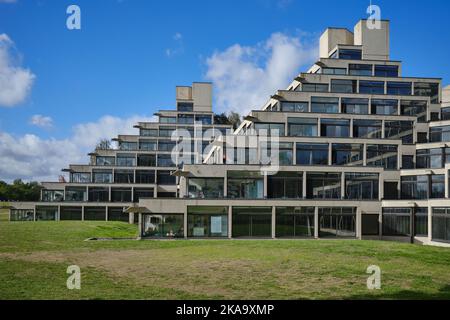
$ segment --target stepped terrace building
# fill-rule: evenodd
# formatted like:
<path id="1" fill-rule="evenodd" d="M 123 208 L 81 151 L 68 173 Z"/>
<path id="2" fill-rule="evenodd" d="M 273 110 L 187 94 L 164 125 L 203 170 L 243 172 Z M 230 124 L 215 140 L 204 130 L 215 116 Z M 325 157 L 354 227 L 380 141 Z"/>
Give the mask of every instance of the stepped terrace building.
<path id="1" fill-rule="evenodd" d="M 11 213 L 11 219 L 29 216 L 36 220 L 46 218 L 63 220 L 68 217 L 80 219 L 129 219 L 121 212 L 124 207 L 131 220 L 138 221 L 142 238 L 334 238 L 381 239 L 426 243 L 450 241 L 450 210 L 449 187 L 450 151 L 450 86 L 444 89 L 439 78 L 402 77 L 402 62 L 390 60 L 389 21 L 381 21 L 381 29 L 370 29 L 364 19 L 356 24 L 353 32 L 342 28 L 328 28 L 320 38 L 320 58 L 307 72 L 299 74 L 286 89 L 275 92 L 261 109 L 252 111 L 232 135 L 223 135 L 225 127 L 212 124 L 211 93 L 207 84 L 194 84 L 193 88 L 177 88 L 177 112 L 159 112 L 159 124 L 140 123 L 140 136 L 119 136 L 119 150 L 98 150 L 93 154 L 91 166 L 70 166 L 71 182 L 62 184 L 44 184 L 42 203 L 17 203 Z M 201 114 L 203 125 L 219 128 L 222 133 L 209 137 L 193 138 L 204 142 L 202 161 L 171 161 L 163 151 L 173 148 L 171 144 L 159 149 L 167 134 L 162 128 L 189 124 Z M 152 149 L 151 139 L 158 140 L 158 153 L 142 152 L 141 143 Z M 139 163 L 143 163 L 153 171 L 141 178 Z M 193 114 L 185 124 L 184 112 Z M 146 181 L 143 187 L 137 181 Z"/>

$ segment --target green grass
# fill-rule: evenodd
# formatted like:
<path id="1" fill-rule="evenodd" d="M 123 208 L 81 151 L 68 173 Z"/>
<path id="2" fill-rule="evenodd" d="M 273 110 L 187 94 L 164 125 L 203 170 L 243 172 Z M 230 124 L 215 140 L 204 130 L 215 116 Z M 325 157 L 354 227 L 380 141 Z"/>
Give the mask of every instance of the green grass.
<path id="1" fill-rule="evenodd" d="M 4 209 L 0 208 L 0 222 L 3 221 L 8 221 L 9 219 L 9 211 L 8 209 Z"/>
<path id="2" fill-rule="evenodd" d="M 136 226 L 118 222 L 0 222 L 0 299 L 409 299 L 450 299 L 450 249 L 379 241 L 333 240 L 203 240 L 143 241 L 130 240 L 112 241 L 83 241 L 91 237 L 134 237 L 137 231 Z M 80 265 L 82 273 L 81 290 L 67 290 L 66 285 L 66 267 L 73 264 Z M 382 271 L 382 289 L 370 291 L 366 288 L 367 267 L 373 264 L 380 266 Z"/>

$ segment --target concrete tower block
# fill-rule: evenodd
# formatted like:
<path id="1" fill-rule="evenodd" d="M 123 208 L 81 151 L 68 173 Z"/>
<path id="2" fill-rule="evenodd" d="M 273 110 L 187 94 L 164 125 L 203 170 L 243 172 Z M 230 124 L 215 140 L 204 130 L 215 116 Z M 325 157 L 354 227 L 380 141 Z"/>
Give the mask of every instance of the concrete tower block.
<path id="1" fill-rule="evenodd" d="M 320 38 L 320 58 L 328 58 L 331 50 L 333 50 L 338 44 L 347 45 L 353 45 L 354 39 L 353 33 L 346 29 L 342 28 L 327 28 Z"/>
<path id="2" fill-rule="evenodd" d="M 380 29 L 369 29 L 367 25 L 367 20 L 361 20 L 354 26 L 354 45 L 359 45 L 363 46 L 363 59 L 382 60 L 389 60 L 390 48 L 390 22 L 385 20 L 380 21 Z"/>

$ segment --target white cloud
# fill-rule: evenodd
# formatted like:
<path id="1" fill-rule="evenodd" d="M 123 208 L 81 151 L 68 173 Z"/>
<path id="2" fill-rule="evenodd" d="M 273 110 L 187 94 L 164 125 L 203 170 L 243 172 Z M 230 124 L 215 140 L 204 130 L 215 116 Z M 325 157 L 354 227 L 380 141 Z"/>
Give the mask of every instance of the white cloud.
<path id="1" fill-rule="evenodd" d="M 183 35 L 180 33 L 178 32 L 174 34 L 172 38 L 175 43 L 174 47 L 170 48 L 167 48 L 165 51 L 167 57 L 170 58 L 177 55 L 182 54 L 184 51 L 183 39 Z"/>
<path id="2" fill-rule="evenodd" d="M 29 123 L 36 126 L 43 128 L 49 128 L 53 126 L 53 121 L 51 117 L 41 115 L 37 114 L 38 115 L 33 115 L 30 119 Z"/>
<path id="3" fill-rule="evenodd" d="M 29 69 L 22 68 L 16 61 L 18 59 L 18 55 L 13 53 L 14 45 L 13 41 L 5 34 L 0 34 L 0 106 L 8 107 L 12 107 L 21 103 L 26 99 L 31 90 L 32 85 L 36 77 Z"/>
<path id="4" fill-rule="evenodd" d="M 206 60 L 207 71 L 206 78 L 214 83 L 216 106 L 220 112 L 236 111 L 245 116 L 249 111 L 260 108 L 277 89 L 286 89 L 288 85 L 299 72 L 299 68 L 313 63 L 318 56 L 318 45 L 317 40 L 308 40 L 305 33 L 292 37 L 282 33 L 274 33 L 266 40 L 253 46 L 244 46 L 236 44 L 221 52 L 216 52 Z"/>
<path id="5" fill-rule="evenodd" d="M 152 121 L 156 118 L 134 116 L 124 119 L 111 116 L 105 116 L 95 122 L 80 124 L 73 127 L 73 133 L 71 137 L 64 139 L 43 139 L 33 134 L 26 134 L 22 136 L 14 136 L 5 132 L 0 132 L 0 180 L 12 180 L 18 178 L 25 180 L 46 181 L 56 181 L 63 168 L 67 168 L 69 164 L 87 164 L 89 161 L 87 153 L 93 150 L 98 141 L 103 138 L 111 139 L 115 137 L 119 134 L 137 134 L 137 129 L 133 128 L 136 123 L 142 121 Z"/>

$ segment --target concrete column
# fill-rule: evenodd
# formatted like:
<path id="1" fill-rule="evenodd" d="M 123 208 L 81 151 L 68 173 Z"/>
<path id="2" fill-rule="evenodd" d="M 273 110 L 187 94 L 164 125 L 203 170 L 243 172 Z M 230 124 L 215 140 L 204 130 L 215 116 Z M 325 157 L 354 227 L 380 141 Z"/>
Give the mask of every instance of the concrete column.
<path id="1" fill-rule="evenodd" d="M 85 211 L 85 206 L 82 206 L 82 211 L 81 220 L 84 221 Z"/>
<path id="2" fill-rule="evenodd" d="M 353 134 L 353 130 L 354 132 L 353 127 L 354 120 L 352 117 L 350 120 L 350 128 L 349 132 L 350 136 L 351 137 L 355 136 Z"/>
<path id="3" fill-rule="evenodd" d="M 139 233 L 138 237 L 140 238 L 142 237 L 143 223 L 143 218 L 141 213 L 137 214 L 139 215 L 138 220 L 138 227 Z"/>
<path id="4" fill-rule="evenodd" d="M 431 205 L 428 205 L 428 241 L 432 241 L 432 209 Z"/>
<path id="5" fill-rule="evenodd" d="M 109 221 L 109 213 L 108 215 L 109 211 L 109 207 L 107 205 L 105 208 L 105 221 Z"/>
<path id="6" fill-rule="evenodd" d="M 134 213 L 129 213 L 129 224 L 134 224 Z"/>
<path id="7" fill-rule="evenodd" d="M 232 237 L 232 206 L 229 206 L 228 209 L 228 238 L 231 239 Z"/>
<path id="8" fill-rule="evenodd" d="M 448 179 L 449 177 L 447 168 L 446 167 L 445 174 L 445 198 L 448 198 L 449 196 L 449 185 L 448 181 L 449 181 Z"/>
<path id="9" fill-rule="evenodd" d="M 303 171 L 302 182 L 302 198 L 305 199 L 306 199 L 307 195 L 307 176 L 306 171 Z"/>
<path id="10" fill-rule="evenodd" d="M 188 226 L 187 211 L 187 207 L 185 207 L 184 214 L 184 238 L 187 239 L 188 237 Z"/>
<path id="11" fill-rule="evenodd" d="M 381 138 L 384 139 L 385 137 L 385 120 L 382 120 L 382 127 L 381 131 L 382 130 L 381 134 Z"/>
<path id="12" fill-rule="evenodd" d="M 275 239 L 276 237 L 276 225 L 275 227 L 276 221 L 276 208 L 274 205 L 272 208 L 272 218 L 271 229 L 271 233 L 272 239 Z"/>
<path id="13" fill-rule="evenodd" d="M 318 131 L 317 136 L 320 137 L 321 135 L 321 119 L 320 117 L 318 118 L 317 131 Z"/>
<path id="14" fill-rule="evenodd" d="M 293 163 L 291 164 L 295 165 L 297 164 L 296 149 L 296 144 L 294 141 L 293 146 Z"/>
<path id="15" fill-rule="evenodd" d="M 341 175 L 341 199 L 345 199 L 345 172 L 342 172 Z"/>
<path id="16" fill-rule="evenodd" d="M 380 175 L 379 173 L 379 200 L 381 201 L 384 197 L 384 176 L 382 172 Z"/>
<path id="17" fill-rule="evenodd" d="M 263 198 L 266 199 L 267 199 L 268 186 L 268 182 L 267 173 L 264 173 L 263 180 Z"/>
<path id="18" fill-rule="evenodd" d="M 318 207 L 315 207 L 314 216 L 314 238 L 317 239 L 319 238 L 319 220 Z"/>
<path id="19" fill-rule="evenodd" d="M 328 146 L 328 165 L 332 165 L 332 143 L 329 143 Z"/>
<path id="20" fill-rule="evenodd" d="M 364 143 L 363 146 L 363 166 L 367 166 L 367 143 Z"/>
<path id="21" fill-rule="evenodd" d="M 383 234 L 382 229 L 383 220 L 382 217 L 383 217 L 382 213 L 382 209 L 381 207 L 381 211 L 379 215 L 379 236 L 381 240 Z"/>
<path id="22" fill-rule="evenodd" d="M 356 236 L 358 239 L 362 239 L 362 213 L 360 208 L 358 207 L 357 206 L 356 217 Z"/>

